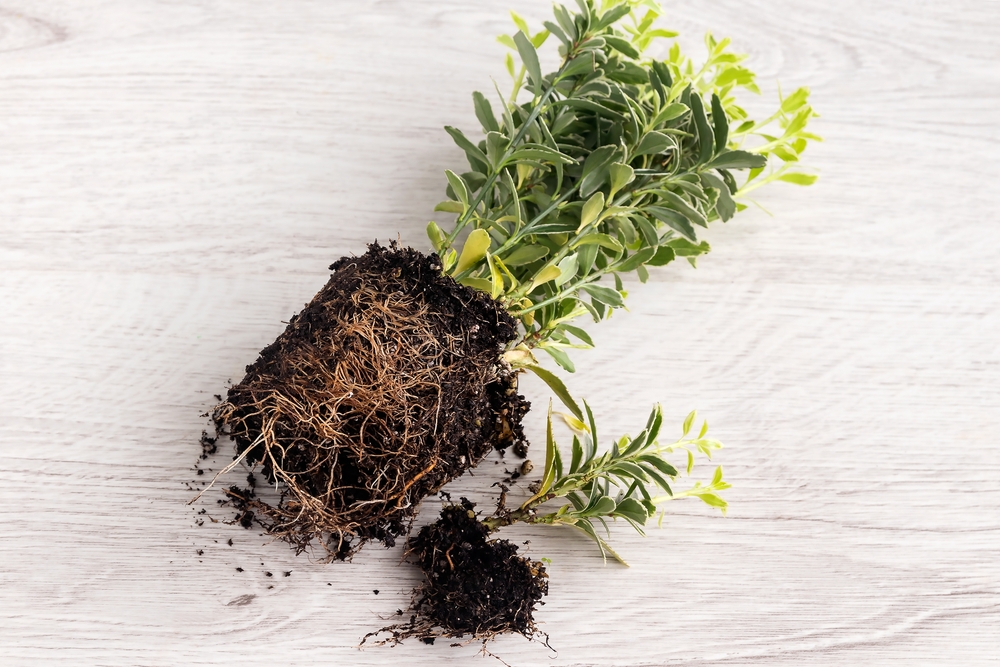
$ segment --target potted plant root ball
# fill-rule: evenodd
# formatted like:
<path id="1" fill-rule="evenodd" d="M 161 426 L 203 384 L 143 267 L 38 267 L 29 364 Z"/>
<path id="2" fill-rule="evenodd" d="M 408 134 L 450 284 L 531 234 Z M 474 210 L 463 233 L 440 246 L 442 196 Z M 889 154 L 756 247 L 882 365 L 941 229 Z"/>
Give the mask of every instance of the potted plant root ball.
<path id="1" fill-rule="evenodd" d="M 710 249 L 697 230 L 744 210 L 746 194 L 776 180 L 807 186 L 816 179 L 798 168 L 798 157 L 816 137 L 805 129 L 813 114 L 805 87 L 782 99 L 774 113 L 763 120 L 751 120 L 735 98 L 738 90 L 757 92 L 754 76 L 726 41 L 707 37 L 708 59 L 696 64 L 673 43 L 663 59 L 643 55 L 650 44 L 676 35 L 655 26 L 656 3 L 578 0 L 579 14 L 557 5 L 554 21 L 534 35 L 516 14 L 517 33 L 499 38 L 514 51 L 506 58 L 514 89 L 499 101 L 499 117 L 485 95 L 473 93 L 475 112 L 485 136 L 476 143 L 455 127 L 445 128 L 468 159 L 468 172 L 447 171 L 447 197 L 435 210 L 456 215 L 452 223 L 427 225 L 433 253 L 373 245 L 364 256 L 336 261 L 330 282 L 261 355 L 214 413 L 218 428 L 236 441 L 236 462 L 259 467 L 280 497 L 265 501 L 248 489 L 229 489 L 244 526 L 255 522 L 301 549 L 316 542 L 343 559 L 369 540 L 392 544 L 404 531 L 422 499 L 479 462 L 492 447 L 527 451 L 520 424 L 528 405 L 517 393 L 517 374 L 528 370 L 542 379 L 568 408 L 575 404 L 558 376 L 540 365 L 537 355 L 542 351 L 566 372 L 575 372 L 569 351 L 593 346 L 579 319 L 605 320 L 626 304 L 623 276 L 634 274 L 645 283 L 650 269 L 684 258 L 692 264 Z M 559 68 L 543 76 L 537 50 L 551 35 L 558 40 Z M 573 418 L 583 424 L 584 413 L 571 408 Z"/>
<path id="2" fill-rule="evenodd" d="M 492 447 L 503 448 L 523 440 L 520 421 L 528 406 L 516 392 L 515 374 L 501 356 L 517 335 L 515 320 L 494 300 L 443 275 L 438 257 L 399 247 L 372 244 L 363 256 L 336 261 L 330 281 L 247 370 L 246 376 L 229 390 L 227 398 L 212 414 L 217 424 L 235 441 L 238 457 L 250 466 L 259 465 L 266 480 L 282 489 L 278 503 L 260 501 L 250 489 L 228 491 L 246 524 L 251 516 L 272 535 L 287 540 L 301 550 L 318 538 L 331 555 L 344 559 L 360 544 L 376 538 L 389 546 L 404 531 L 420 500 L 482 459 Z"/>

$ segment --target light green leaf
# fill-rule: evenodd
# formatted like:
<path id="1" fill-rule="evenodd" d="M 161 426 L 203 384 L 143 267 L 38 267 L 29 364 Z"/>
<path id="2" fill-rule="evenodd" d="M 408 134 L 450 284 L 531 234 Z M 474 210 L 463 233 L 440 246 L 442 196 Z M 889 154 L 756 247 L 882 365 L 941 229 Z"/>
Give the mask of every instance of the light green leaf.
<path id="1" fill-rule="evenodd" d="M 581 213 L 581 221 L 576 233 L 578 233 L 591 224 L 596 221 L 598 217 L 604 208 L 605 200 L 603 192 L 599 191 L 589 198 L 583 206 Z"/>
<path id="2" fill-rule="evenodd" d="M 555 279 L 555 283 L 558 288 L 573 278 L 579 270 L 577 253 L 573 253 L 563 258 L 557 265 L 560 271 L 560 275 Z"/>
<path id="3" fill-rule="evenodd" d="M 818 178 L 817 175 L 801 173 L 787 173 L 781 175 L 778 180 L 802 186 L 808 186 L 814 184 Z"/>
<path id="4" fill-rule="evenodd" d="M 484 258 L 491 243 L 491 239 L 488 232 L 482 229 L 477 229 L 470 233 L 463 248 L 454 273 L 461 273 L 472 267 Z"/>
<path id="5" fill-rule="evenodd" d="M 452 190 L 463 205 L 463 211 L 468 208 L 469 202 L 469 193 L 467 185 L 462 177 L 449 170 L 445 170 L 446 175 Z"/>
<path id="6" fill-rule="evenodd" d="M 440 253 L 442 249 L 446 244 L 447 240 L 447 236 L 437 223 L 431 220 L 426 227 L 426 231 L 432 245 L 436 252 Z"/>
<path id="7" fill-rule="evenodd" d="M 509 255 L 504 259 L 504 263 L 508 266 L 522 266 L 546 257 L 549 253 L 549 249 L 540 245 L 520 245 Z"/>

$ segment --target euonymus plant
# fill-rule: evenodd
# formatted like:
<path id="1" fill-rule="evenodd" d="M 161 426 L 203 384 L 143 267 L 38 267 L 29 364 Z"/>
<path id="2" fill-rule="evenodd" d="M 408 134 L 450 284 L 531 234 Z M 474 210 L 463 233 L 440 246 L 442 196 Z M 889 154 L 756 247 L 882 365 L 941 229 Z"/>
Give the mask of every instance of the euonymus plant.
<path id="1" fill-rule="evenodd" d="M 497 88 L 493 103 L 484 93 L 473 93 L 475 112 L 485 136 L 476 142 L 456 127 L 445 128 L 469 160 L 468 172 L 447 171 L 447 199 L 435 208 L 458 216 L 451 225 L 428 224 L 428 234 L 446 272 L 465 284 L 489 293 L 519 320 L 524 332 L 506 354 L 510 364 L 538 373 L 574 414 L 565 416 L 576 432 L 570 463 L 565 466 L 553 439 L 550 410 L 546 467 L 539 491 L 517 510 L 490 520 L 496 526 L 515 520 L 575 525 L 608 549 L 593 527 L 607 516 L 624 518 L 639 529 L 656 509 L 678 471 L 662 455 L 687 446 L 708 454 L 720 444 L 701 435 L 662 448 L 655 442 L 663 416 L 657 406 L 640 436 L 618 440 L 605 454 L 597 454 L 595 425 L 588 406 L 586 418 L 557 376 L 539 367 L 532 351 L 542 349 L 567 371 L 575 371 L 567 349 L 592 347 L 591 337 L 574 321 L 587 313 L 597 323 L 625 304 L 622 274 L 634 273 L 645 283 L 649 267 L 663 266 L 682 256 L 692 264 L 710 249 L 698 231 L 717 219 L 726 222 L 745 207 L 748 192 L 775 180 L 809 186 L 817 177 L 798 168 L 798 158 L 816 136 L 806 129 L 814 114 L 806 87 L 778 100 L 774 113 L 761 120 L 750 118 L 737 99 L 737 92 L 759 93 L 754 74 L 743 65 L 746 56 L 731 51 L 730 40 L 705 37 L 706 57 L 699 63 L 682 53 L 678 44 L 666 45 L 677 34 L 654 25 L 662 10 L 653 0 L 577 0 L 578 13 L 557 4 L 542 31 L 533 33 L 521 17 L 514 15 L 517 32 L 499 39 L 512 50 L 505 61 L 514 85 L 505 97 Z M 727 487 L 718 468 L 711 484 L 684 491 L 724 510 L 725 502 L 715 493 Z M 559 67 L 543 75 L 537 49 L 558 41 Z M 569 502 L 551 514 L 537 514 L 536 506 L 558 496 Z M 692 416 L 683 427 L 687 439 Z"/>

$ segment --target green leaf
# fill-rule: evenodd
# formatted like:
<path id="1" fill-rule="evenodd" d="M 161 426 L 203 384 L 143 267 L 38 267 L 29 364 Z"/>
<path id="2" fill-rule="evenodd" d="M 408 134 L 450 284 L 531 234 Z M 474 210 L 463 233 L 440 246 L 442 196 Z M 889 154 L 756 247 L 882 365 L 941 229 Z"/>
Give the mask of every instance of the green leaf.
<path id="1" fill-rule="evenodd" d="M 678 472 L 674 466 L 659 456 L 654 454 L 648 454 L 639 457 L 639 460 L 650 465 L 651 465 L 664 474 L 672 478 L 677 476 Z"/>
<path id="2" fill-rule="evenodd" d="M 581 285 L 581 289 L 598 301 L 614 308 L 619 308 L 624 306 L 624 301 L 621 294 L 615 290 L 604 286 L 593 284 Z"/>
<path id="3" fill-rule="evenodd" d="M 513 152 L 508 159 L 508 162 L 515 162 L 526 159 L 533 160 L 538 160 L 553 163 L 572 164 L 576 161 L 567 155 L 546 146 L 539 144 L 528 144 L 520 147 Z"/>
<path id="4" fill-rule="evenodd" d="M 657 192 L 666 202 L 670 204 L 671 208 L 685 216 L 689 221 L 700 226 L 707 227 L 707 221 L 703 214 L 686 201 L 683 197 L 673 192 L 666 190 L 658 190 Z"/>
<path id="5" fill-rule="evenodd" d="M 560 400 L 566 408 L 570 410 L 572 414 L 582 421 L 584 418 L 583 413 L 578 405 L 572 397 L 563 382 L 556 375 L 545 369 L 536 365 L 526 365 L 524 368 L 531 371 L 548 385 Z"/>
<path id="6" fill-rule="evenodd" d="M 683 435 L 686 436 L 690 432 L 691 426 L 697 414 L 697 411 L 693 411 L 688 414 L 683 423 Z"/>
<path id="7" fill-rule="evenodd" d="M 540 348 L 545 350 L 556 362 L 560 366 L 568 372 L 573 373 L 575 372 L 575 367 L 571 360 L 566 352 L 559 348 L 545 346 L 545 347 Z"/>
<path id="8" fill-rule="evenodd" d="M 441 202 L 434 206 L 434 211 L 438 211 L 445 212 L 463 214 L 467 208 L 467 205 L 457 201 L 450 200 Z"/>
<path id="9" fill-rule="evenodd" d="M 672 103 L 663 108 L 654 118 L 650 125 L 653 127 L 658 127 L 662 124 L 683 116 L 690 111 L 689 107 L 681 103 Z"/>
<path id="10" fill-rule="evenodd" d="M 461 177 L 450 170 L 445 170 L 445 173 L 452 190 L 463 205 L 463 211 L 468 208 L 469 202 L 469 193 L 468 188 L 465 182 Z"/>
<path id="11" fill-rule="evenodd" d="M 609 249 L 617 253 L 622 252 L 624 248 L 617 240 L 607 234 L 599 233 L 592 233 L 585 236 L 576 243 L 577 246 L 592 244 L 601 246 Z"/>
<path id="12" fill-rule="evenodd" d="M 610 182 L 610 193 L 609 198 L 613 198 L 615 194 L 625 186 L 633 181 L 635 177 L 633 168 L 627 164 L 619 163 L 614 163 L 609 166 Z"/>
<path id="13" fill-rule="evenodd" d="M 579 436 L 574 436 L 572 444 L 572 457 L 569 472 L 571 475 L 577 472 L 583 459 L 583 451 L 581 446 Z M 577 506 L 577 509 L 582 509 L 581 507 Z"/>
<path id="14" fill-rule="evenodd" d="M 581 215 L 581 220 L 576 232 L 578 233 L 588 226 L 595 222 L 604 208 L 605 200 L 603 192 L 597 192 L 586 201 L 582 208 Z"/>
<path id="15" fill-rule="evenodd" d="M 531 79 L 536 97 L 542 95 L 542 77 L 538 58 L 536 50 L 529 37 L 523 31 L 519 31 L 513 37 L 517 49 L 523 63 Z"/>
<path id="16" fill-rule="evenodd" d="M 614 49 L 630 58 L 636 59 L 640 58 L 640 54 L 631 43 L 624 39 L 608 35 L 603 35 L 605 42 Z"/>
<path id="17" fill-rule="evenodd" d="M 697 241 L 694 229 L 686 217 L 677 211 L 658 206 L 647 206 L 645 210 L 672 229 L 676 231 L 693 242 Z"/>
<path id="18" fill-rule="evenodd" d="M 700 173 L 701 181 L 705 186 L 714 188 L 720 193 L 715 207 L 721 219 L 725 222 L 732 218 L 736 211 L 736 205 L 731 195 L 728 187 L 723 180 L 712 174 L 707 172 Z"/>
<path id="19" fill-rule="evenodd" d="M 625 273 L 632 271 L 649 261 L 655 254 L 657 249 L 653 247 L 647 247 L 635 253 L 619 264 L 615 270 Z"/>
<path id="20" fill-rule="evenodd" d="M 764 156 L 741 150 L 728 150 L 719 154 L 715 159 L 705 165 L 705 168 L 722 169 L 734 169 L 761 168 L 765 166 L 767 161 Z"/>
<path id="21" fill-rule="evenodd" d="M 426 231 L 429 239 L 436 252 L 440 253 L 442 249 L 447 244 L 447 236 L 437 223 L 432 221 L 427 224 Z"/>
<path id="22" fill-rule="evenodd" d="M 573 278 L 577 273 L 579 268 L 577 254 L 573 253 L 564 257 L 557 265 L 560 271 L 560 275 L 555 280 L 555 284 L 558 288 Z"/>
<path id="23" fill-rule="evenodd" d="M 712 121 L 714 126 L 715 142 L 715 148 L 719 153 L 727 148 L 728 138 L 729 127 L 727 118 L 720 99 L 717 94 L 713 94 L 712 99 Z"/>
<path id="24" fill-rule="evenodd" d="M 473 169 L 477 169 L 477 165 L 489 170 L 491 166 L 485 154 L 476 146 L 472 142 L 468 140 L 462 132 L 456 128 L 449 126 L 445 126 L 445 131 L 448 132 L 455 142 L 466 154 L 470 164 Z"/>
<path id="25" fill-rule="evenodd" d="M 624 475 L 647 483 L 650 479 L 646 471 L 639 466 L 631 462 L 625 461 L 619 461 L 609 471 L 620 475 Z"/>
<path id="26" fill-rule="evenodd" d="M 724 499 L 713 493 L 707 492 L 705 493 L 698 494 L 698 497 L 709 506 L 716 507 L 722 509 L 724 513 L 728 506 L 728 504 Z"/>
<path id="27" fill-rule="evenodd" d="M 501 165 L 501 159 L 509 144 L 508 138 L 504 135 L 498 132 L 489 132 L 486 136 L 486 155 L 494 171 L 498 171 Z"/>
<path id="28" fill-rule="evenodd" d="M 673 87 L 673 80 L 668 65 L 664 62 L 654 60 L 651 64 L 652 69 L 656 73 L 662 84 L 668 91 Z"/>
<path id="29" fill-rule="evenodd" d="M 543 258 L 549 254 L 549 249 L 540 245 L 520 245 L 509 255 L 503 259 L 506 266 L 521 266 L 526 265 Z"/>
<path id="30" fill-rule="evenodd" d="M 493 113 L 491 105 L 487 98 L 477 90 L 473 95 L 475 113 L 482 126 L 487 132 L 492 131 L 499 131 L 499 126 Z"/>
<path id="31" fill-rule="evenodd" d="M 595 516 L 602 516 L 609 515 L 615 511 L 616 505 L 614 499 L 608 496 L 602 496 L 587 510 L 587 514 Z"/>
<path id="32" fill-rule="evenodd" d="M 644 525 L 648 518 L 645 506 L 641 503 L 633 498 L 624 498 L 616 507 L 615 513 L 631 520 L 640 525 Z"/>
<path id="33" fill-rule="evenodd" d="M 703 164 L 709 161 L 712 157 L 714 149 L 714 141 L 712 132 L 708 122 L 700 94 L 692 92 L 690 100 L 692 112 L 696 127 L 699 144 L 699 150 L 698 163 Z"/>
<path id="34" fill-rule="evenodd" d="M 458 280 L 459 283 L 480 291 L 487 293 L 491 293 L 494 284 L 490 281 L 482 278 L 469 277 L 465 277 Z"/>
<path id="35" fill-rule="evenodd" d="M 663 266 L 673 261 L 676 257 L 674 249 L 668 246 L 658 246 L 654 255 L 647 263 L 650 266 Z"/>
<path id="36" fill-rule="evenodd" d="M 622 18 L 628 15 L 632 8 L 626 3 L 613 7 L 603 14 L 592 28 L 595 33 L 611 25 Z"/>
<path id="37" fill-rule="evenodd" d="M 633 157 L 649 154 L 658 154 L 675 145 L 674 140 L 667 135 L 657 131 L 653 131 L 646 134 L 640 141 L 633 151 Z"/>
<path id="38" fill-rule="evenodd" d="M 793 172 L 794 173 L 786 173 L 781 175 L 778 180 L 802 186 L 808 186 L 814 184 L 818 178 L 817 175 Z"/>
<path id="39" fill-rule="evenodd" d="M 566 106 L 576 109 L 580 109 L 590 111 L 616 121 L 623 122 L 627 119 L 624 115 L 612 109 L 588 99 L 571 98 L 558 100 L 549 105 L 553 109 Z"/>
<path id="40" fill-rule="evenodd" d="M 686 257 L 694 257 L 708 253 L 711 249 L 709 244 L 704 241 L 697 244 L 692 243 L 684 239 L 674 239 L 666 243 L 666 246 L 671 247 L 677 256 Z"/>
<path id="41" fill-rule="evenodd" d="M 583 197 L 588 197 L 603 184 L 609 175 L 609 165 L 613 160 L 617 152 L 617 146 L 607 145 L 594 150 L 585 160 L 581 177 L 579 193 Z"/>
<path id="42" fill-rule="evenodd" d="M 594 347 L 593 341 L 589 335 L 584 330 L 574 326 L 566 324 L 561 324 L 559 328 L 568 332 L 575 336 L 589 346 Z"/>
<path id="43" fill-rule="evenodd" d="M 477 229 L 470 233 L 464 245 L 454 273 L 461 273 L 472 267 L 484 258 L 491 243 L 491 239 L 488 232 L 482 229 Z"/>

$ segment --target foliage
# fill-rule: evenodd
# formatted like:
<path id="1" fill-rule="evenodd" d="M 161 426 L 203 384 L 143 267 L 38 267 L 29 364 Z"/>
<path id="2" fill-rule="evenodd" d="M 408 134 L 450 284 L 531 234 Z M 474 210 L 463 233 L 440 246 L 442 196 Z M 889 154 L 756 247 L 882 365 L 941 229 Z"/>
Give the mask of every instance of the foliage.
<path id="1" fill-rule="evenodd" d="M 562 417 L 574 432 L 571 452 L 567 461 L 553 437 L 551 404 L 547 421 L 546 462 L 538 490 L 516 510 L 486 521 L 487 525 L 496 527 L 520 521 L 537 524 L 566 525 L 581 531 L 596 542 L 605 557 L 609 554 L 621 562 L 625 562 L 599 533 L 610 534 L 606 519 L 623 519 L 644 535 L 644 526 L 662 502 L 683 497 L 696 497 L 725 514 L 728 504 L 717 494 L 731 487 L 723 478 L 722 466 L 717 467 L 711 482 L 704 486 L 699 482 L 686 490 L 675 492 L 672 485 L 681 474 L 666 456 L 680 450 L 687 452 L 686 473 L 691 474 L 695 449 L 710 459 L 712 452 L 722 447 L 721 443 L 707 437 L 708 423 L 704 423 L 696 437 L 689 437 L 697 413 L 691 412 L 684 421 L 681 439 L 663 447 L 656 442 L 663 422 L 662 408 L 657 404 L 651 412 L 644 428 L 636 437 L 622 436 L 605 452 L 598 453 L 597 427 L 590 407 L 585 403 L 587 423 L 567 414 Z M 552 512 L 539 514 L 537 509 L 541 504 L 557 499 L 568 501 Z"/>
<path id="2" fill-rule="evenodd" d="M 816 136 L 805 130 L 814 114 L 805 87 L 780 100 L 778 111 L 764 120 L 751 120 L 735 98 L 738 91 L 758 92 L 754 74 L 742 64 L 746 57 L 730 50 L 730 41 L 706 36 L 707 58 L 699 67 L 674 42 L 665 61 L 642 55 L 654 41 L 676 37 L 676 33 L 655 26 L 662 9 L 652 0 L 606 0 L 599 6 L 592 0 L 577 0 L 578 13 L 556 4 L 554 21 L 544 21 L 544 30 L 532 34 L 525 20 L 513 14 L 518 31 L 499 40 L 513 51 L 506 58 L 513 85 L 508 97 L 499 96 L 499 117 L 485 94 L 473 93 L 473 103 L 486 138 L 475 143 L 456 127 L 445 128 L 469 159 L 469 172 L 447 171 L 447 197 L 435 210 L 458 214 L 449 232 L 431 221 L 427 231 L 449 275 L 500 300 L 525 328 L 510 359 L 516 365 L 535 364 L 532 349 L 543 349 L 568 372 L 575 370 L 567 349 L 592 347 L 590 336 L 572 321 L 588 313 L 596 323 L 626 305 L 621 275 L 634 272 L 645 282 L 650 266 L 663 266 L 682 256 L 692 264 L 711 248 L 697 234 L 713 220 L 727 221 L 746 206 L 743 195 L 774 180 L 807 186 L 817 178 L 797 168 L 799 156 Z M 554 73 L 541 74 L 537 48 L 557 40 L 561 64 Z M 468 229 L 460 254 L 455 246 Z"/>

